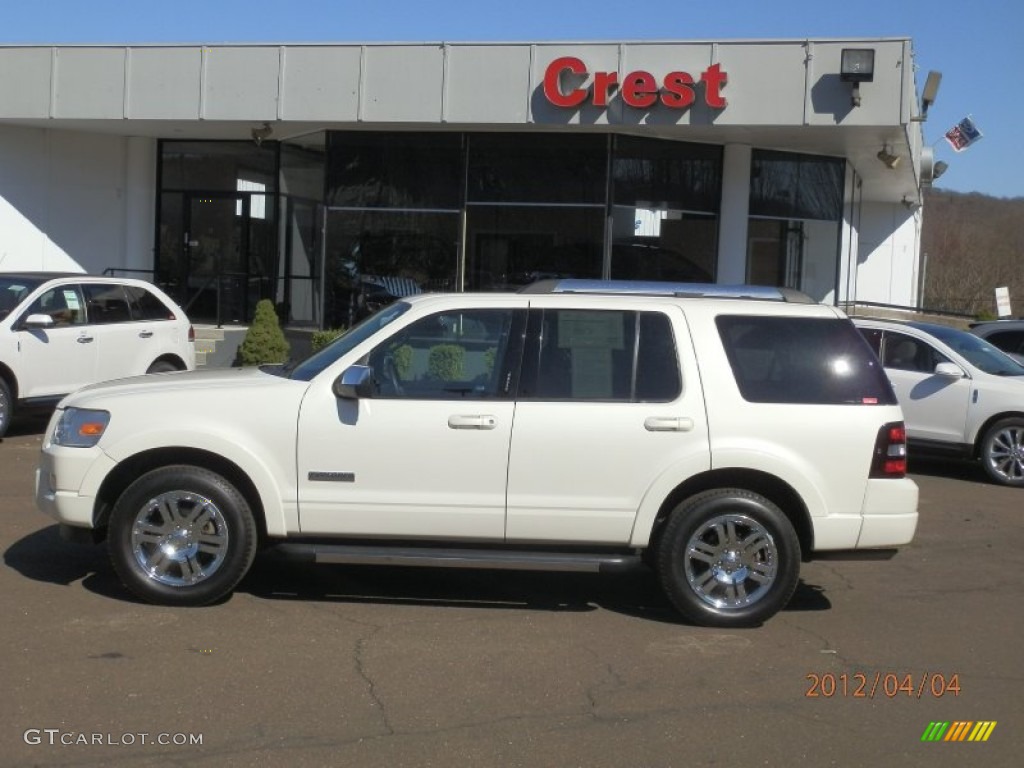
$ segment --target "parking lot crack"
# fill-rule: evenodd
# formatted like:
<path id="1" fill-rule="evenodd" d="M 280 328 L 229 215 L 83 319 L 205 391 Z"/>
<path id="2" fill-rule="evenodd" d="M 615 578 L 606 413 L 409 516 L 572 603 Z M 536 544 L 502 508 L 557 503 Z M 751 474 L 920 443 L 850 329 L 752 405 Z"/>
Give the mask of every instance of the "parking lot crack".
<path id="1" fill-rule="evenodd" d="M 393 736 L 396 732 L 391 722 L 390 716 L 386 705 L 379 693 L 375 681 L 367 669 L 365 654 L 369 643 L 373 637 L 382 628 L 377 628 L 367 636 L 357 640 L 354 648 L 353 659 L 356 672 L 366 683 L 369 695 L 374 705 L 379 711 L 385 734 Z"/>

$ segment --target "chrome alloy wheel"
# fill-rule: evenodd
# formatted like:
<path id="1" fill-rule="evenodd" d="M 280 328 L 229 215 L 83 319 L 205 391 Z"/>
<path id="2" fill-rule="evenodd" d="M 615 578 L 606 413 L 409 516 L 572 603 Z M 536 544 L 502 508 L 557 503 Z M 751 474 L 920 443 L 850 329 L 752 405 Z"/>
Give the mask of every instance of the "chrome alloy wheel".
<path id="1" fill-rule="evenodd" d="M 734 609 L 754 604 L 768 593 L 776 579 L 778 568 L 779 554 L 775 541 L 765 528 L 751 517 L 738 514 L 724 514 L 710 519 L 694 532 L 687 543 L 684 564 L 685 575 L 691 589 L 701 600 L 717 609 Z"/>
<path id="2" fill-rule="evenodd" d="M 1018 423 L 1006 425 L 988 439 L 986 454 L 984 458 L 992 475 L 1001 482 L 1013 485 L 1018 485 L 1024 482 L 1024 427 Z"/>
<path id="3" fill-rule="evenodd" d="M 226 522 L 215 504 L 209 499 L 197 494 L 184 491 L 173 491 L 163 493 L 150 500 L 136 515 L 132 526 L 130 542 L 133 555 L 137 564 L 150 579 L 172 587 L 190 586 L 204 581 L 214 574 L 224 562 L 229 550 L 229 536 Z"/>

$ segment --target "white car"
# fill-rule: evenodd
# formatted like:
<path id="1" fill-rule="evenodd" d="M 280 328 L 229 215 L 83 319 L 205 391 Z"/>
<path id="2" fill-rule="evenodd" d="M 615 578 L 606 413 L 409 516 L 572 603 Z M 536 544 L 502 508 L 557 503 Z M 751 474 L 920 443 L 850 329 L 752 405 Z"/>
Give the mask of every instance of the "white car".
<path id="1" fill-rule="evenodd" d="M 0 438 L 5 433 L 16 411 L 53 407 L 64 396 L 89 383 L 142 374 L 195 368 L 195 332 L 186 315 L 166 294 L 149 282 L 128 278 L 46 273 L 0 273 Z"/>
<path id="2" fill-rule="evenodd" d="M 165 604 L 205 604 L 225 597 L 247 573 L 260 546 L 321 562 L 592 571 L 646 563 L 655 569 L 669 598 L 684 616 L 702 625 L 739 626 L 760 623 L 785 606 L 796 588 L 801 560 L 825 554 L 887 555 L 912 539 L 917 521 L 918 486 L 907 476 L 902 411 L 873 353 L 841 311 L 771 289 L 569 281 L 506 294 L 421 294 L 396 301 L 297 365 L 203 371 L 165 377 L 141 377 L 87 387 L 64 400 L 49 423 L 37 476 L 36 500 L 70 538 L 106 538 L 114 566 L 126 586 L 147 600 Z"/>
<path id="3" fill-rule="evenodd" d="M 881 360 L 905 413 L 908 443 L 912 451 L 948 455 L 979 461 L 993 482 L 1016 487 L 1024 487 L 1024 366 L 989 342 L 971 333 L 943 325 L 862 318 L 853 320 Z"/>

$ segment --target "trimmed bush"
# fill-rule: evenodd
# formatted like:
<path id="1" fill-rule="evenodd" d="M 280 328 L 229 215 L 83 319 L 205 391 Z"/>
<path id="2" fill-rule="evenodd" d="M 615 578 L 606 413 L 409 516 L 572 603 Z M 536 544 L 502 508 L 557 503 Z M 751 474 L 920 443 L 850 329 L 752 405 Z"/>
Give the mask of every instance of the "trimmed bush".
<path id="1" fill-rule="evenodd" d="M 429 352 L 428 361 L 428 376 L 433 379 L 443 381 L 457 381 L 464 378 L 464 349 L 460 346 L 449 344 L 443 344 L 432 347 Z"/>
<path id="2" fill-rule="evenodd" d="M 282 363 L 288 358 L 289 346 L 281 328 L 272 302 L 268 298 L 257 302 L 254 318 L 238 351 L 238 361 L 242 366 L 270 363 Z"/>
<path id="3" fill-rule="evenodd" d="M 317 351 L 331 342 L 338 337 L 345 333 L 346 328 L 333 328 L 315 331 L 311 336 L 311 351 Z"/>
<path id="4" fill-rule="evenodd" d="M 409 380 L 413 361 L 413 348 L 406 344 L 395 349 L 392 355 L 396 375 L 401 381 L 405 381 Z"/>

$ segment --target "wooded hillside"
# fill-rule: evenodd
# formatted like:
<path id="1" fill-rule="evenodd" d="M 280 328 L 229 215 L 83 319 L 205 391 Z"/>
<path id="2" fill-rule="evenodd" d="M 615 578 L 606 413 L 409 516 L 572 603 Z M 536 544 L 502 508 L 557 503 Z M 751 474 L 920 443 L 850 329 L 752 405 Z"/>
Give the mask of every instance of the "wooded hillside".
<path id="1" fill-rule="evenodd" d="M 995 316 L 994 288 L 1001 286 L 1009 287 L 1014 316 L 1024 316 L 1024 198 L 998 198 L 975 193 L 958 193 L 934 188 L 926 192 L 923 213 L 921 254 L 926 277 L 922 305 L 927 309 Z"/>

